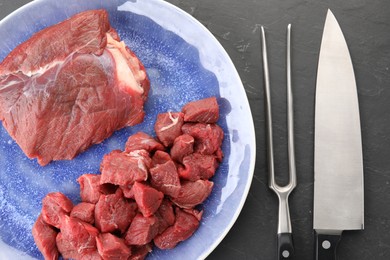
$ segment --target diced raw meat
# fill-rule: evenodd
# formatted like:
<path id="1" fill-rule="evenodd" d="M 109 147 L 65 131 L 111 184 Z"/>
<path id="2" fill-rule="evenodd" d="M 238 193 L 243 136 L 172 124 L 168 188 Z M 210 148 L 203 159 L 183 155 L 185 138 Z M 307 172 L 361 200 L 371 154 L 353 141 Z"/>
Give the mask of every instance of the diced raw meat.
<path id="1" fill-rule="evenodd" d="M 182 208 L 188 208 L 186 209 L 192 208 L 201 203 L 210 195 L 213 186 L 213 182 L 206 180 L 198 180 L 194 182 L 190 181 L 183 181 L 181 184 L 181 188 L 178 197 L 172 198 L 172 202 L 173 202 L 178 206 Z"/>
<path id="2" fill-rule="evenodd" d="M 193 153 L 194 150 L 193 145 L 194 147 L 194 138 L 188 134 L 184 134 L 176 138 L 170 151 L 172 159 L 176 160 L 178 162 L 182 162 L 183 157 Z"/>
<path id="3" fill-rule="evenodd" d="M 171 160 L 171 156 L 167 153 L 163 151 L 156 151 L 152 158 L 153 164 L 154 165 L 163 164 Z"/>
<path id="4" fill-rule="evenodd" d="M 164 195 L 163 193 L 153 188 L 141 183 L 137 182 L 135 182 L 133 186 L 134 197 L 137 204 L 140 212 L 146 217 L 152 216 L 157 210 L 160 206 Z"/>
<path id="5" fill-rule="evenodd" d="M 125 186 L 120 186 L 121 189 L 125 198 L 134 199 L 134 193 L 132 189 L 132 185 L 129 185 Z"/>
<path id="6" fill-rule="evenodd" d="M 158 233 L 159 227 L 158 229 L 159 222 L 158 218 L 153 215 L 149 217 L 144 217 L 142 214 L 138 213 L 134 218 L 125 236 L 125 240 L 128 245 L 143 245 L 147 244 L 152 241 L 152 240 Z"/>
<path id="7" fill-rule="evenodd" d="M 60 229 L 61 227 L 62 218 L 70 213 L 73 207 L 73 204 L 71 200 L 63 194 L 59 192 L 51 192 L 46 195 L 42 201 L 42 212 L 41 212 L 43 220 L 48 224 Z"/>
<path id="8" fill-rule="evenodd" d="M 57 246 L 60 253 L 64 259 L 70 258 L 75 259 L 79 259 L 96 251 L 96 237 L 98 236 L 99 232 L 95 227 L 76 218 L 65 216 L 62 225 L 61 232 L 57 235 L 56 240 Z"/>
<path id="9" fill-rule="evenodd" d="M 159 221 L 159 228 L 158 233 L 160 234 L 168 228 L 168 227 L 173 225 L 175 221 L 175 216 L 172 204 L 172 202 L 167 199 L 164 199 L 161 205 L 158 210 L 155 214 Z"/>
<path id="10" fill-rule="evenodd" d="M 136 181 L 145 181 L 148 177 L 148 165 L 151 164 L 151 158 L 150 160 L 149 155 L 145 150 L 145 154 L 134 154 L 134 156 L 127 153 L 122 152 L 118 150 L 115 150 L 110 153 L 105 155 L 102 162 L 100 167 L 101 171 L 101 175 L 100 184 L 109 183 L 122 186 L 131 185 Z"/>
<path id="11" fill-rule="evenodd" d="M 200 211 L 194 208 L 189 208 L 191 209 L 182 209 L 183 211 L 192 215 L 198 219 L 200 222 L 203 215 L 203 210 Z"/>
<path id="12" fill-rule="evenodd" d="M 218 148 L 216 152 L 215 153 L 215 158 L 219 161 L 217 162 L 221 163 L 224 156 L 223 152 L 221 148 Z"/>
<path id="13" fill-rule="evenodd" d="M 181 133 L 181 128 L 184 122 L 184 117 L 183 113 L 178 112 L 172 113 L 174 112 L 169 112 L 165 113 L 162 113 L 157 115 L 157 119 L 154 127 L 156 134 L 158 138 L 164 145 L 164 146 L 168 147 L 172 145 L 176 137 L 177 137 L 182 134 Z"/>
<path id="14" fill-rule="evenodd" d="M 132 246 L 132 254 L 129 259 L 130 260 L 141 260 L 145 259 L 145 258 L 148 253 L 152 251 L 152 244 L 145 244 L 147 245 L 139 246 Z"/>
<path id="15" fill-rule="evenodd" d="M 189 122 L 213 123 L 217 122 L 219 118 L 219 109 L 217 101 L 215 97 L 209 97 L 211 98 L 207 98 L 187 103 L 182 109 L 182 111 L 184 114 L 184 121 Z"/>
<path id="16" fill-rule="evenodd" d="M 95 224 L 98 229 L 103 233 L 108 232 L 112 232 L 119 231 L 123 234 L 129 226 L 132 220 L 136 214 L 137 206 L 135 202 L 128 202 L 123 196 L 121 189 L 118 189 L 115 194 L 101 195 L 99 200 L 95 207 Z"/>
<path id="17" fill-rule="evenodd" d="M 94 251 L 88 252 L 84 254 L 85 255 L 81 256 L 82 257 L 78 259 L 82 260 L 101 260 L 103 259 L 98 252 L 97 249 Z"/>
<path id="18" fill-rule="evenodd" d="M 161 249 L 171 249 L 175 247 L 178 243 L 185 240 L 191 236 L 199 226 L 199 220 L 193 215 L 183 211 L 176 207 L 176 220 L 173 226 L 166 229 L 162 234 L 158 235 L 154 238 L 154 242 L 157 247 Z"/>
<path id="19" fill-rule="evenodd" d="M 104 260 L 109 260 L 113 259 L 118 260 L 127 260 L 131 254 L 131 251 L 129 247 L 125 244 L 124 239 L 119 238 L 115 236 L 110 233 L 105 233 L 98 235 L 96 238 L 97 248 L 100 255 Z"/>
<path id="20" fill-rule="evenodd" d="M 95 204 L 90 203 L 86 202 L 82 202 L 73 207 L 73 208 L 70 214 L 71 217 L 77 218 L 85 222 L 90 224 L 94 224 L 94 216 Z"/>
<path id="21" fill-rule="evenodd" d="M 106 194 L 104 195 L 113 194 L 117 191 L 118 187 L 119 186 L 109 183 L 103 183 L 105 184 L 100 184 L 100 185 L 99 189 L 101 194 Z M 99 197 L 100 199 L 100 196 Z"/>
<path id="22" fill-rule="evenodd" d="M 88 252 L 84 252 L 76 259 L 92 260 L 99 259 L 144 259 L 152 249 L 153 244 L 162 249 L 170 249 L 191 236 L 199 226 L 203 212 L 195 208 L 205 201 L 212 191 L 214 183 L 209 180 L 213 176 L 223 157 L 221 145 L 224 135 L 223 130 L 214 123 L 184 123 L 181 128 L 182 133 L 174 139 L 173 143 L 166 147 L 145 133 L 139 132 L 128 139 L 126 152 L 115 150 L 105 156 L 101 164 L 102 175 L 86 174 L 79 178 L 82 199 L 93 201 L 94 196 L 99 198 L 96 204 L 83 202 L 75 206 L 70 214 L 72 218 L 84 224 L 93 223 L 92 212 L 97 230 L 104 233 L 94 237 L 98 246 L 90 246 Z M 65 257 L 75 255 L 75 248 L 66 244 L 61 231 L 57 236 L 60 252 L 65 252 Z M 172 113 L 166 113 L 160 123 L 164 124 L 166 117 L 172 117 Z M 64 219 L 69 220 L 69 216 L 64 213 Z M 143 178 L 137 179 L 138 175 Z"/>
<path id="23" fill-rule="evenodd" d="M 121 42 L 117 33 L 109 24 L 108 13 L 104 10 L 92 10 L 77 14 L 69 19 L 38 32 L 25 42 L 16 47 L 0 64 L 0 118 L 8 132 L 29 158 L 37 158 L 40 165 L 45 165 L 54 160 L 72 159 L 93 144 L 100 143 L 116 130 L 142 122 L 144 115 L 143 106 L 148 94 L 150 84 L 144 67 L 132 51 Z"/>
<path id="24" fill-rule="evenodd" d="M 141 160 L 146 168 L 149 169 L 153 164 L 152 160 L 150 156 L 150 153 L 146 150 L 134 150 L 134 151 L 127 152 L 129 156 L 135 159 L 137 159 Z M 138 166 L 141 167 L 142 167 L 142 165 Z"/>
<path id="25" fill-rule="evenodd" d="M 177 197 L 179 193 L 180 187 L 180 181 L 178 173 L 175 164 L 172 160 L 170 160 L 163 164 L 159 164 L 154 167 L 150 169 L 151 185 L 158 190 L 169 196 L 173 197 Z"/>
<path id="26" fill-rule="evenodd" d="M 198 153 L 194 153 L 184 157 L 182 162 L 185 168 L 181 167 L 178 170 L 180 177 L 187 180 L 194 181 L 201 179 L 207 179 L 211 178 L 214 174 L 219 164 L 218 163 L 216 158 L 212 155 L 203 155 Z"/>
<path id="27" fill-rule="evenodd" d="M 82 201 L 85 202 L 93 203 L 97 203 L 101 194 L 100 189 L 100 181 L 101 175 L 93 174 L 83 174 L 76 180 L 79 182 L 80 186 L 80 196 Z"/>
<path id="28" fill-rule="evenodd" d="M 39 216 L 34 224 L 32 229 L 32 233 L 35 243 L 45 259 L 49 259 L 54 260 L 58 259 L 59 255 L 59 253 L 56 244 L 56 237 L 58 232 L 51 226 L 49 225 L 43 220 L 42 215 L 39 215 Z"/>
<path id="29" fill-rule="evenodd" d="M 138 132 L 138 133 L 131 135 L 128 139 L 126 143 L 125 150 L 127 152 L 129 152 L 137 150 L 145 150 L 149 152 L 153 152 L 157 150 L 164 150 L 164 146 L 155 139 L 149 135 L 143 132 Z"/>
<path id="30" fill-rule="evenodd" d="M 224 136 L 223 130 L 219 126 L 215 124 L 193 123 L 185 123 L 182 128 L 183 133 L 193 136 L 195 140 L 194 151 L 199 153 L 204 154 L 212 155 L 221 147 Z"/>

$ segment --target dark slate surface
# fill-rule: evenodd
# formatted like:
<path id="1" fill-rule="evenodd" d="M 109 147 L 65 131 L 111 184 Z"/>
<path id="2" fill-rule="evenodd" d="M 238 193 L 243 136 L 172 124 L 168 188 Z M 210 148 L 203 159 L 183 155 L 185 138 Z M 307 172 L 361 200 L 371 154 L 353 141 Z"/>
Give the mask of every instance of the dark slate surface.
<path id="1" fill-rule="evenodd" d="M 242 79 L 251 106 L 256 129 L 257 145 L 257 155 L 255 173 L 251 189 L 245 205 L 236 223 L 226 237 L 208 259 L 274 259 L 276 255 L 275 248 L 275 237 L 277 222 L 277 198 L 267 187 L 263 95 L 263 80 L 260 50 L 260 25 L 265 25 L 268 35 L 268 47 L 270 63 L 274 126 L 276 169 L 280 183 L 286 182 L 287 166 L 285 84 L 285 35 L 287 23 L 292 23 L 292 68 L 295 108 L 296 155 L 297 163 L 298 185 L 290 198 L 290 205 L 296 252 L 296 259 L 313 259 L 312 205 L 313 201 L 313 139 L 315 83 L 317 62 L 324 20 L 328 7 L 332 10 L 341 26 L 350 49 L 355 71 L 360 102 L 365 176 L 365 231 L 344 232 L 343 237 L 338 249 L 338 259 L 385 260 L 390 259 L 390 68 L 390 1 L 380 0 L 311 1 L 307 0 L 197 0 L 168 0 L 173 4 L 184 10 L 197 19 L 211 31 L 224 47 L 233 61 Z M 25 0 L 0 0 L 0 20 L 21 5 L 31 1 Z"/>

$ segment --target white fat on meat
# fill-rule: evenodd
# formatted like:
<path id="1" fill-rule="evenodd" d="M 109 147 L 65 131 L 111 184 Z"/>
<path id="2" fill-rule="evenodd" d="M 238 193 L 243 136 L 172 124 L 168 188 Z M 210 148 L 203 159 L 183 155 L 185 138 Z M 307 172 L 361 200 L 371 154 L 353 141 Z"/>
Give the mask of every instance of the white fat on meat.
<path id="1" fill-rule="evenodd" d="M 171 112 L 168 112 L 169 117 L 172 122 L 172 123 L 168 125 L 161 128 L 160 131 L 164 131 L 174 126 L 178 123 L 179 119 L 179 117 L 173 118 L 175 117 L 173 117 Z"/>
<path id="2" fill-rule="evenodd" d="M 141 154 L 143 153 L 142 150 L 134 150 L 136 151 L 132 151 L 126 155 L 137 160 L 138 166 L 138 168 L 145 172 L 148 172 L 148 169 L 145 164 L 145 157 Z M 146 180 L 147 178 L 147 174 L 145 179 Z"/>
<path id="3" fill-rule="evenodd" d="M 143 81 L 146 77 L 146 73 L 140 69 L 137 61 L 127 52 L 125 44 L 122 40 L 119 42 L 113 39 L 111 35 L 107 33 L 107 51 L 109 51 L 113 58 L 115 62 L 116 66 L 116 74 L 118 81 L 130 87 L 135 91 L 142 94 L 144 91 L 142 87 L 140 86 L 139 82 Z M 133 72 L 131 68 L 135 68 Z"/>

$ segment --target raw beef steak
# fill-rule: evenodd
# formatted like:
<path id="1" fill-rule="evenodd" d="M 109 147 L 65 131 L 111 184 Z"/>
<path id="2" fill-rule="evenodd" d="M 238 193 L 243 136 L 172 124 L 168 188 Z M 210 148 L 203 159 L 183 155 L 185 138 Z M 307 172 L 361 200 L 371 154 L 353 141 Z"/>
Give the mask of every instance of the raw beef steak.
<path id="1" fill-rule="evenodd" d="M 130 49 L 121 42 L 117 33 L 109 24 L 108 13 L 104 10 L 94 10 L 80 13 L 67 20 L 36 33 L 30 39 L 16 47 L 0 64 L 0 119 L 8 132 L 29 158 L 37 158 L 40 165 L 45 165 L 54 160 L 72 159 L 93 144 L 99 143 L 111 135 L 115 130 L 142 122 L 144 116 L 143 105 L 146 100 L 150 86 L 144 66 Z"/>

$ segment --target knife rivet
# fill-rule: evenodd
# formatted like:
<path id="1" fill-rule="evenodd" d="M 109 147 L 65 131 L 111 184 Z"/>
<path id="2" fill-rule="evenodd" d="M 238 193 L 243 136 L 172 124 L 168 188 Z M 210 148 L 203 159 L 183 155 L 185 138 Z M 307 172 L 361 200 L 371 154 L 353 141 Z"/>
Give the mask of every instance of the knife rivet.
<path id="1" fill-rule="evenodd" d="M 324 240 L 322 243 L 322 247 L 325 249 L 329 249 L 331 247 L 331 243 L 327 240 Z"/>

